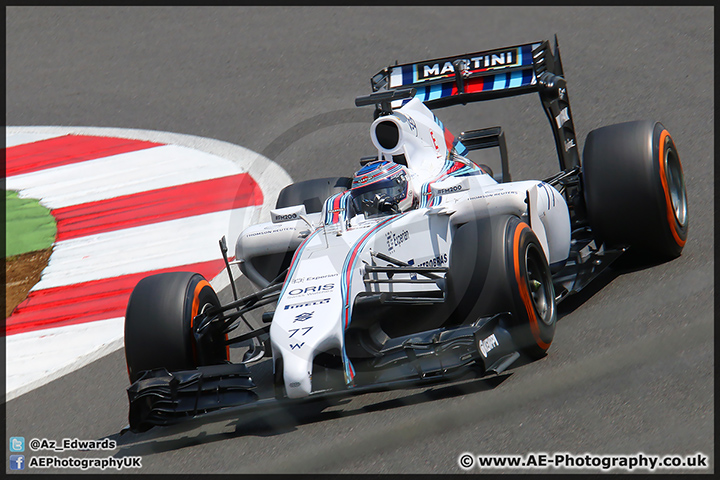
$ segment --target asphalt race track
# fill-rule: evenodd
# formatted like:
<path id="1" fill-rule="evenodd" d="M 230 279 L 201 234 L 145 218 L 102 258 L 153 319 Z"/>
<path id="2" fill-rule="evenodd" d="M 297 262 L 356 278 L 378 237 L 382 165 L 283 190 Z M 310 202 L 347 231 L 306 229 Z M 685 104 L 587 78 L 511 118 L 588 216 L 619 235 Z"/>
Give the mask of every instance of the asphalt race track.
<path id="1" fill-rule="evenodd" d="M 53 455 L 83 457 L 142 456 L 142 473 L 338 472 L 343 473 L 461 473 L 459 455 L 538 453 L 684 455 L 702 453 L 710 457 L 708 473 L 714 471 L 714 314 L 713 11 L 711 7 L 513 8 L 318 8 L 128 8 L 7 7 L 7 125 L 47 125 L 137 128 L 204 136 L 245 146 L 280 164 L 295 181 L 322 176 L 348 176 L 358 169 L 360 157 L 374 153 L 368 131 L 373 109 L 354 107 L 354 97 L 370 93 L 370 76 L 394 61 L 409 62 L 541 40 L 558 34 L 580 149 L 589 130 L 605 125 L 644 118 L 662 121 L 673 136 L 683 162 L 690 212 L 689 240 L 680 259 L 652 266 L 624 261 L 586 291 L 563 304 L 554 343 L 545 359 L 514 367 L 499 378 L 355 397 L 322 411 L 275 412 L 267 417 L 230 418 L 187 429 L 116 435 L 127 422 L 127 374 L 122 350 L 7 403 L 7 435 L 34 438 L 117 439 L 118 448 L 110 452 L 66 452 Z M 495 125 L 504 126 L 513 179 L 545 178 L 557 169 L 551 131 L 536 95 L 435 111 L 452 132 Z M 261 380 L 269 375 L 267 361 L 256 370 Z"/>

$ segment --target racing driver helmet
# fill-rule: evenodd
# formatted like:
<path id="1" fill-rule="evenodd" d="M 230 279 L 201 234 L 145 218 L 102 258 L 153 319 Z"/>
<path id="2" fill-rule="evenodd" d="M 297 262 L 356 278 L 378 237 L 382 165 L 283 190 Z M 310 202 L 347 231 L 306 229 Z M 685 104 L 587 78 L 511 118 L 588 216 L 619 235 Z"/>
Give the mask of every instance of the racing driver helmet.
<path id="1" fill-rule="evenodd" d="M 392 162 L 381 160 L 366 165 L 356 173 L 352 183 L 350 194 L 352 204 L 355 214 L 363 213 L 366 218 L 382 215 L 391 215 L 407 211 L 416 207 L 418 203 L 417 198 L 412 187 L 410 174 L 406 167 Z"/>

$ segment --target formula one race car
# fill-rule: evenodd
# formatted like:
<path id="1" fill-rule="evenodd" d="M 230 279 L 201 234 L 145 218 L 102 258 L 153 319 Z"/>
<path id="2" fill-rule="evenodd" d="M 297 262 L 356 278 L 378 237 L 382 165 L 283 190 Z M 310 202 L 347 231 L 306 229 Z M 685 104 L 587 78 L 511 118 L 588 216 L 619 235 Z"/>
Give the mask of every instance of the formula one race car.
<path id="1" fill-rule="evenodd" d="M 260 291 L 222 306 L 208 281 L 193 273 L 166 273 L 145 278 L 137 284 L 128 302 L 125 329 L 125 349 L 129 376 L 130 430 L 138 431 L 222 412 L 239 412 L 273 404 L 410 386 L 452 378 L 473 369 L 483 375 L 502 372 L 522 355 L 532 359 L 542 357 L 551 345 L 556 327 L 556 304 L 584 287 L 627 249 L 670 259 L 681 254 L 688 232 L 687 198 L 680 159 L 671 136 L 659 122 L 636 121 L 599 128 L 587 135 L 581 162 L 557 40 L 554 54 L 548 41 L 389 67 L 372 77 L 372 94 L 356 99 L 356 106 L 376 106 L 370 134 L 378 153 L 363 160 L 353 178 L 321 178 L 295 183 L 282 189 L 270 222 L 249 227 L 236 239 L 235 257 L 243 273 Z M 430 109 L 534 92 L 538 93 L 552 128 L 561 171 L 545 180 L 510 181 L 504 135 L 500 127 L 467 130 L 454 138 Z M 272 357 L 275 397 L 259 398 L 247 364 Z M 500 173 L 468 159 L 469 152 L 491 148 L 499 150 Z M 236 327 L 251 324 L 245 315 L 263 306 L 262 326 L 238 335 Z M 229 346 L 248 346 L 242 362 L 230 363 Z M 224 237 L 221 248 L 234 287 Z"/>

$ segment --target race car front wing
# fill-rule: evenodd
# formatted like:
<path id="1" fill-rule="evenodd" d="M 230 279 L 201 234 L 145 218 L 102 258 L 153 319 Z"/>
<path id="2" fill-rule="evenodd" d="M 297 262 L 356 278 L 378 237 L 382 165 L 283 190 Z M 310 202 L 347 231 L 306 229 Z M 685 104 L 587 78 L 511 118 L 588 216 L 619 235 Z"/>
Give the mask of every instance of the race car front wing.
<path id="1" fill-rule="evenodd" d="M 419 385 L 444 381 L 466 371 L 462 368 L 476 361 L 483 374 L 500 373 L 510 366 L 520 356 L 510 334 L 505 327 L 511 313 L 506 312 L 487 317 L 482 317 L 470 325 L 433 330 L 390 340 L 380 350 L 376 359 L 366 365 L 363 372 L 358 372 L 355 383 L 346 388 L 315 391 L 307 399 L 267 398 L 261 399 L 254 391 L 255 387 L 247 365 L 232 363 L 200 367 L 196 369 L 171 372 L 163 368 L 144 372 L 127 390 L 129 402 L 129 430 L 136 432 L 146 431 L 153 426 L 176 424 L 202 417 L 212 417 L 219 413 L 238 414 L 245 410 L 260 409 L 280 404 L 300 403 L 307 400 L 327 399 L 371 392 L 415 387 Z"/>

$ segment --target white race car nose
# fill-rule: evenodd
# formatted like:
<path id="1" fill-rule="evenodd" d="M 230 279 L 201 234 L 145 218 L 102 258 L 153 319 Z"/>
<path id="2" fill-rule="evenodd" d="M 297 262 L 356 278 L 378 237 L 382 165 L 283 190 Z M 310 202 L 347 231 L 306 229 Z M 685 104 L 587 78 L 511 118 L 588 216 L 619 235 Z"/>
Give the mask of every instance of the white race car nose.
<path id="1" fill-rule="evenodd" d="M 284 378 L 286 393 L 289 398 L 296 398 L 307 397 L 312 392 L 312 361 L 305 358 L 296 356 L 285 352 L 283 364 L 284 374 Z"/>

